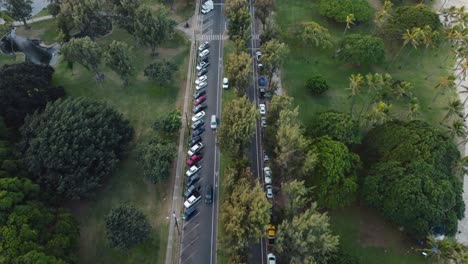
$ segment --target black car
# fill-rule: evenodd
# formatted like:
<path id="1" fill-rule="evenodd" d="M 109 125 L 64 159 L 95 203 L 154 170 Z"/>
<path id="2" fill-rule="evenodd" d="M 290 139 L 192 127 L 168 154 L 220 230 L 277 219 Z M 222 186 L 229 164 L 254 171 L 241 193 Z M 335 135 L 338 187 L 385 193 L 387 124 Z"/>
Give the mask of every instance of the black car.
<path id="1" fill-rule="evenodd" d="M 197 76 L 199 77 L 206 74 L 207 72 L 208 74 L 208 72 L 207 68 L 205 68 L 201 69 L 199 72 L 198 70 Z"/>
<path id="2" fill-rule="evenodd" d="M 201 186 L 198 186 L 194 184 L 194 185 L 189 186 L 185 192 L 184 193 L 184 197 L 187 198 L 191 196 L 195 191 L 199 191 L 201 188 Z"/>
<path id="3" fill-rule="evenodd" d="M 201 137 L 199 136 L 195 136 L 194 138 L 193 136 L 189 143 L 189 147 L 191 147 L 195 145 L 196 144 L 201 141 Z"/>
<path id="4" fill-rule="evenodd" d="M 193 206 L 191 207 L 185 211 L 182 217 L 183 220 L 189 220 L 191 216 L 195 215 L 196 211 L 197 211 L 195 206 Z"/>
<path id="5" fill-rule="evenodd" d="M 264 98 L 266 93 L 265 88 L 260 88 L 259 91 L 259 95 L 260 99 L 263 99 Z"/>
<path id="6" fill-rule="evenodd" d="M 203 126 L 204 125 L 204 121 L 205 120 L 202 119 L 198 120 L 191 125 L 192 130 L 193 129 L 196 129 Z"/>
<path id="7" fill-rule="evenodd" d="M 197 174 L 191 176 L 187 178 L 186 186 L 187 188 L 196 183 L 200 180 L 200 176 Z"/>
<path id="8" fill-rule="evenodd" d="M 206 187 L 205 196 L 205 203 L 207 204 L 211 204 L 213 199 L 213 189 L 212 185 L 210 185 Z"/>
<path id="9" fill-rule="evenodd" d="M 201 63 L 202 61 L 207 62 L 209 62 L 209 58 L 207 55 L 206 57 L 201 58 L 200 57 L 198 62 Z"/>
<path id="10" fill-rule="evenodd" d="M 206 104 L 202 103 L 202 104 L 193 107 L 192 112 L 195 114 L 205 109 L 206 108 Z"/>
<path id="11" fill-rule="evenodd" d="M 192 131 L 192 137 L 196 136 L 200 136 L 205 132 L 205 128 L 203 127 L 199 127 L 199 128 Z"/>
<path id="12" fill-rule="evenodd" d="M 194 96 L 193 94 L 193 99 L 196 99 L 206 94 L 206 90 L 198 90 L 200 91 L 195 91 Z"/>

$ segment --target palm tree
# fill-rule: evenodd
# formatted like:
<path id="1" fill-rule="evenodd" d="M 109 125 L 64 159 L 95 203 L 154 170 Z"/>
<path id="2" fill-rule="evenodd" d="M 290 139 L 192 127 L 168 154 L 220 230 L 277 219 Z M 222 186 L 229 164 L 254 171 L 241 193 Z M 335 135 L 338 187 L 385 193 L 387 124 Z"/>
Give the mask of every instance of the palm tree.
<path id="1" fill-rule="evenodd" d="M 350 14 L 346 16 L 346 26 L 344 32 L 344 36 L 346 33 L 347 29 L 350 29 L 350 26 L 355 24 L 354 23 L 355 19 L 354 14 Z"/>
<path id="2" fill-rule="evenodd" d="M 360 92 L 361 87 L 363 83 L 363 79 L 362 75 L 358 73 L 359 74 L 351 74 L 351 76 L 349 78 L 350 81 L 349 86 L 347 89 L 350 90 L 351 94 L 350 93 L 349 98 L 351 98 L 350 115 L 352 118 L 353 110 L 354 106 L 356 97 Z"/>
<path id="3" fill-rule="evenodd" d="M 458 72 L 457 76 L 455 77 L 460 79 L 460 82 L 456 85 L 458 86 L 465 80 L 467 76 L 468 66 L 468 57 L 461 60 L 461 63 L 459 63 L 456 69 Z"/>
<path id="4" fill-rule="evenodd" d="M 427 237 L 426 244 L 427 242 L 427 247 L 421 250 L 422 252 L 426 254 L 425 256 L 430 259 L 436 261 L 436 263 L 440 263 L 440 261 L 447 261 L 450 259 L 451 251 L 452 253 L 451 243 L 448 238 L 443 238 L 445 239 L 439 240 L 435 239 L 434 236 L 430 235 L 432 236 Z"/>
<path id="5" fill-rule="evenodd" d="M 452 168 L 452 173 L 457 176 L 459 177 L 463 177 L 464 175 L 468 173 L 468 156 L 464 157 L 459 158 L 453 165 Z"/>
<path id="6" fill-rule="evenodd" d="M 433 103 L 436 100 L 439 95 L 444 94 L 445 94 L 445 92 L 449 91 L 455 88 L 455 82 L 456 78 L 453 74 L 449 74 L 449 75 L 445 77 L 441 77 L 439 81 L 435 87 L 434 87 L 437 91 L 433 99 Z"/>
<path id="7" fill-rule="evenodd" d="M 463 117 L 463 105 L 459 99 L 457 99 L 449 101 L 448 105 L 443 109 L 447 111 L 447 112 L 443 119 L 442 118 L 442 122 L 450 118 L 455 117 Z"/>
<path id="8" fill-rule="evenodd" d="M 459 119 L 458 119 L 454 121 L 449 125 L 443 125 L 446 129 L 447 127 L 448 136 L 452 139 L 454 140 L 460 138 L 465 139 L 467 135 L 463 121 Z"/>
<path id="9" fill-rule="evenodd" d="M 391 119 L 390 111 L 393 105 L 380 101 L 379 102 L 373 105 L 371 112 L 366 115 L 367 119 L 372 125 L 377 124 L 382 124 Z"/>
<path id="10" fill-rule="evenodd" d="M 392 60 L 392 62 L 388 65 L 387 69 L 391 67 L 396 59 L 400 54 L 402 50 L 407 46 L 405 45 L 411 44 L 415 50 L 420 45 L 421 33 L 421 29 L 419 28 L 414 28 L 410 31 L 408 28 L 406 31 L 402 36 L 403 42 L 401 47 L 395 56 Z M 410 52 L 411 54 L 412 49 L 408 54 L 409 57 Z"/>
<path id="11" fill-rule="evenodd" d="M 468 263 L 468 246 L 458 243 L 457 239 L 452 241 L 452 246 L 453 250 L 451 258 L 456 264 L 463 264 Z M 465 163 L 465 165 L 468 165 L 468 164 Z"/>
<path id="12" fill-rule="evenodd" d="M 409 96 L 410 92 L 410 91 L 412 87 L 411 83 L 404 81 L 395 81 L 392 85 L 392 90 L 393 94 L 397 99 L 398 100 L 404 97 Z"/>
<path id="13" fill-rule="evenodd" d="M 387 0 L 385 0 L 382 9 L 377 12 L 376 12 L 374 21 L 377 27 L 381 27 L 387 20 L 390 15 L 393 4 L 391 1 Z"/>
<path id="14" fill-rule="evenodd" d="M 420 108 L 419 101 L 417 97 L 412 97 L 410 101 L 408 103 L 407 119 L 411 121 L 412 120 L 418 115 L 421 113 L 419 112 Z"/>

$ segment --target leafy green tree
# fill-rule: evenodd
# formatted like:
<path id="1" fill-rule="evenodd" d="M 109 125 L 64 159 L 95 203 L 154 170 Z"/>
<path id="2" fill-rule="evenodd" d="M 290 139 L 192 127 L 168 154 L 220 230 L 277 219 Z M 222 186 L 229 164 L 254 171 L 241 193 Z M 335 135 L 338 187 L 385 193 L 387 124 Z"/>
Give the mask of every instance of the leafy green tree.
<path id="1" fill-rule="evenodd" d="M 141 5 L 141 0 L 108 0 L 111 12 L 114 14 L 113 19 L 121 28 L 125 29 L 128 33 L 134 37 L 138 47 L 138 40 L 135 27 L 136 17 L 136 11 Z"/>
<path id="2" fill-rule="evenodd" d="M 371 16 L 371 10 L 368 1 L 364 0 L 321 0 L 320 2 L 319 11 L 321 15 L 326 17 L 331 18 L 338 22 L 346 23 L 346 18 L 349 14 L 353 14 L 357 22 L 365 22 L 369 20 Z"/>
<path id="3" fill-rule="evenodd" d="M 239 96 L 245 95 L 247 88 L 251 75 L 251 66 L 252 60 L 250 56 L 244 51 L 239 51 L 241 52 L 231 53 L 227 58 L 225 69 L 227 77 L 230 83 L 230 86 L 235 88 Z"/>
<path id="4" fill-rule="evenodd" d="M 302 40 L 304 44 L 310 47 L 315 46 L 324 49 L 332 47 L 334 42 L 332 37 L 328 29 L 313 21 L 312 21 L 302 23 L 302 31 L 300 35 Z"/>
<path id="5" fill-rule="evenodd" d="M 18 63 L 20 64 L 5 65 L 0 68 L 0 106 L 0 115 L 4 117 L 5 122 L 8 126 L 17 127 L 23 124 L 24 119 L 26 115 L 31 114 L 36 111 L 40 111 L 45 108 L 47 102 L 55 100 L 65 95 L 63 88 L 52 85 L 52 77 L 55 70 L 49 66 L 30 64 L 32 63 Z"/>
<path id="6" fill-rule="evenodd" d="M 149 179 L 153 183 L 157 183 L 162 182 L 168 178 L 170 173 L 171 165 L 175 156 L 175 146 L 174 144 L 155 137 L 155 138 L 143 143 L 139 146 L 138 151 L 139 164 L 143 171 L 145 177 Z"/>
<path id="7" fill-rule="evenodd" d="M 356 34 L 351 34 L 346 36 L 340 41 L 339 46 L 338 58 L 346 62 L 359 65 L 376 64 L 382 62 L 385 58 L 385 52 L 383 40 L 381 38 L 364 35 Z"/>
<path id="8" fill-rule="evenodd" d="M 463 217 L 464 205 L 462 198 L 462 186 L 460 181 L 451 175 L 446 175 L 435 167 L 421 160 L 415 160 L 407 165 L 400 162 L 391 160 L 375 163 L 371 168 L 364 180 L 362 195 L 366 204 L 382 212 L 382 214 L 393 222 L 405 228 L 405 231 L 419 238 L 423 238 L 430 232 L 432 228 L 442 228 L 446 234 L 454 234 L 457 229 L 457 221 Z"/>
<path id="9" fill-rule="evenodd" d="M 161 85 L 165 85 L 172 81 L 174 73 L 175 73 L 177 69 L 177 65 L 173 62 L 165 59 L 161 60 L 159 60 L 148 65 L 144 70 L 144 76 L 152 80 Z"/>
<path id="10" fill-rule="evenodd" d="M 272 77 L 275 72 L 281 67 L 286 57 L 289 52 L 289 49 L 286 44 L 279 41 L 275 39 L 273 39 L 264 43 L 263 43 L 260 49 L 262 53 L 261 59 L 264 69 L 267 74 L 269 78 L 269 82 L 271 82 Z"/>
<path id="11" fill-rule="evenodd" d="M 329 86 L 323 76 L 318 74 L 315 74 L 310 77 L 307 80 L 305 84 L 306 89 L 313 95 L 316 96 L 320 95 L 326 92 L 329 88 Z"/>
<path id="12" fill-rule="evenodd" d="M 26 21 L 32 17 L 32 5 L 33 1 L 31 0 L 5 0 L 5 6 L 7 11 L 13 19 L 23 22 L 26 29 L 29 29 L 29 26 Z"/>
<path id="13" fill-rule="evenodd" d="M 117 41 L 114 40 L 107 48 L 104 54 L 104 60 L 107 66 L 120 76 L 124 83 L 124 86 L 128 86 L 129 78 L 134 74 L 135 68 L 133 67 L 130 55 L 129 56 L 130 49 L 126 43 Z"/>
<path id="14" fill-rule="evenodd" d="M 27 264 L 47 263 L 48 264 L 66 264 L 66 262 L 53 256 L 49 256 L 42 252 L 39 252 L 35 250 L 33 250 L 26 253 L 27 254 L 21 256 L 17 259 L 18 263 Z"/>
<path id="15" fill-rule="evenodd" d="M 142 43 L 151 46 L 151 55 L 156 56 L 157 54 L 156 47 L 171 37 L 174 31 L 174 28 L 176 24 L 170 17 L 168 12 L 166 8 L 162 7 L 157 10 L 155 15 L 151 14 L 151 9 L 144 5 L 136 10 L 135 24 L 134 25 L 136 34 L 138 38 Z"/>
<path id="16" fill-rule="evenodd" d="M 170 112 L 165 115 L 161 116 L 157 119 L 153 125 L 153 129 L 157 131 L 161 131 L 165 133 L 172 134 L 176 132 L 180 129 L 181 125 L 181 115 L 180 111 L 176 110 L 171 112 Z"/>
<path id="17" fill-rule="evenodd" d="M 361 143 L 361 137 L 358 124 L 355 120 L 351 119 L 350 115 L 346 113 L 332 111 L 328 111 L 316 115 L 308 125 L 307 133 L 313 137 L 319 137 L 327 135 L 333 139 L 341 142 L 349 146 Z"/>
<path id="18" fill-rule="evenodd" d="M 49 103 L 42 113 L 35 113 L 27 118 L 24 125 L 20 130 L 22 137 L 19 148 L 26 166 L 29 171 L 40 184 L 56 194 L 70 198 L 79 198 L 88 195 L 99 186 L 102 179 L 106 176 L 110 175 L 122 155 L 127 143 L 131 139 L 133 131 L 128 121 L 124 120 L 121 115 L 106 105 L 89 99 L 81 98 L 69 98 Z"/>
<path id="19" fill-rule="evenodd" d="M 310 263 L 327 263 L 338 249 L 339 241 L 339 237 L 332 234 L 327 214 L 320 214 L 315 203 L 301 215 L 294 216 L 292 220 L 285 220 L 279 225 L 277 235 L 275 247 L 281 257 L 282 263 Z"/>
<path id="20" fill-rule="evenodd" d="M 381 35 L 387 39 L 401 39 L 406 30 L 410 30 L 413 28 L 424 28 L 427 24 L 433 30 L 437 30 L 441 28 L 442 24 L 440 21 L 439 17 L 431 8 L 426 6 L 423 4 L 419 4 L 417 5 L 406 5 L 395 8 L 391 15 L 387 20 L 385 24 L 380 28 L 379 33 Z"/>
<path id="21" fill-rule="evenodd" d="M 268 125 L 264 130 L 265 131 L 265 135 L 264 139 L 265 145 L 267 152 L 274 156 L 274 150 L 277 145 L 276 142 L 276 136 L 279 125 L 278 121 L 281 111 L 285 109 L 293 109 L 293 98 L 286 96 L 279 96 L 275 95 L 267 105 L 268 110 L 266 114 L 266 121 Z"/>
<path id="22" fill-rule="evenodd" d="M 112 247 L 122 249 L 127 249 L 141 243 L 150 238 L 151 226 L 145 215 L 138 209 L 133 206 L 123 204 L 111 209 L 111 210 L 105 217 L 107 239 Z"/>
<path id="23" fill-rule="evenodd" d="M 303 209 L 311 202 L 311 188 L 306 187 L 304 181 L 293 180 L 289 182 L 282 184 L 281 188 L 285 198 L 285 208 L 287 219 L 292 220 L 294 216 L 298 215 L 301 211 Z"/>
<path id="24" fill-rule="evenodd" d="M 357 188 L 357 171 L 360 167 L 360 160 L 358 155 L 351 153 L 343 143 L 333 140 L 327 136 L 316 138 L 313 142 L 312 148 L 317 155 L 317 162 L 312 174 L 306 176 L 306 182 L 308 186 L 317 186 L 316 191 L 318 199 L 318 203 L 322 206 L 332 208 L 342 207 L 347 205 L 354 201 Z"/>
<path id="25" fill-rule="evenodd" d="M 271 205 L 267 199 L 263 190 L 257 180 L 252 186 L 247 179 L 241 179 L 236 183 L 230 196 L 224 201 L 220 211 L 220 217 L 225 236 L 224 235 L 223 242 L 230 247 L 226 247 L 229 255 L 245 256 L 247 252 L 250 241 L 256 241 L 262 237 L 266 226 L 270 220 L 269 209 Z"/>
<path id="26" fill-rule="evenodd" d="M 255 14 L 255 16 L 259 18 L 262 24 L 263 28 L 265 28 L 266 21 L 267 19 L 275 9 L 275 2 L 272 0 L 258 0 L 254 2 Z"/>
<path id="27" fill-rule="evenodd" d="M 250 140 L 255 131 L 255 124 L 257 113 L 254 107 L 244 95 L 243 97 L 237 98 L 227 103 L 222 112 L 221 122 L 217 134 L 217 142 L 222 152 L 234 156 L 239 157 L 243 156 Z"/>
<path id="28" fill-rule="evenodd" d="M 244 0 L 228 0 L 225 4 L 225 14 L 228 20 L 227 26 L 229 37 L 234 40 L 239 39 L 246 40 L 248 37 L 248 31 L 250 27 L 250 14 L 248 8 L 248 2 Z"/>
<path id="29" fill-rule="evenodd" d="M 54 17 L 56 17 L 60 12 L 60 5 L 57 3 L 49 3 L 51 4 L 47 5 L 47 9 L 49 13 L 50 14 Z"/>
<path id="30" fill-rule="evenodd" d="M 102 51 L 96 42 L 92 41 L 88 36 L 83 38 L 75 38 L 66 43 L 62 46 L 61 51 L 67 61 L 75 62 L 81 65 L 87 69 L 95 72 L 96 80 L 100 81 L 104 81 L 104 75 L 99 71 L 98 67 L 101 62 L 102 56 Z"/>

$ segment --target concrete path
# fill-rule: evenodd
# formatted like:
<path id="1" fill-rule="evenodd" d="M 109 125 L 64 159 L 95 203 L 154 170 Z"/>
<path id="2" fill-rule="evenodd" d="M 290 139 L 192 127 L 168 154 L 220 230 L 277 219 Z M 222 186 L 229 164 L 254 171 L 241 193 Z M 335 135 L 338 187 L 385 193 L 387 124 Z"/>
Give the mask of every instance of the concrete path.
<path id="1" fill-rule="evenodd" d="M 466 206 L 465 209 L 465 218 L 459 221 L 458 228 L 458 232 L 456 236 L 457 240 L 461 243 L 468 245 L 468 175 L 464 175 L 463 191 L 464 189 L 463 197 Z M 433 7 L 437 12 L 444 4 L 444 8 L 447 8 L 451 6 L 461 7 L 462 6 L 468 7 L 468 0 L 437 0 Z M 468 86 L 468 80 L 461 80 L 462 76 L 456 81 L 457 85 L 460 81 L 461 82 L 457 89 L 457 93 L 462 91 L 461 86 Z M 465 144 L 464 148 L 462 151 L 462 155 L 467 156 L 468 154 L 468 144 Z M 467 94 L 459 93 L 460 101 L 464 102 L 467 96 Z M 461 69 L 455 69 L 454 75 L 457 76 Z M 465 105 L 465 114 L 468 113 L 468 105 Z M 465 120 L 465 127 L 468 127 L 468 120 Z"/>
<path id="2" fill-rule="evenodd" d="M 27 24 L 31 24 L 42 21 L 47 20 L 53 19 L 53 16 L 51 15 L 46 15 L 48 16 L 43 16 L 35 18 L 34 18 L 27 20 Z M 21 21 L 15 21 L 14 23 L 13 21 L 13 26 L 22 26 L 24 23 Z M 0 18 L 0 25 L 6 24 L 4 20 Z"/>

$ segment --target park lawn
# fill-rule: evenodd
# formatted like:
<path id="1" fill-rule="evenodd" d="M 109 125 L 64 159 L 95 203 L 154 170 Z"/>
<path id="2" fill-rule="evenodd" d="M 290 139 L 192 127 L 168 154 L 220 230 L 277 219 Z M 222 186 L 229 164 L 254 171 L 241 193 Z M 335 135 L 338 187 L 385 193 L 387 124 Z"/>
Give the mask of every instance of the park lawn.
<path id="1" fill-rule="evenodd" d="M 49 19 L 51 20 L 46 20 L 33 23 L 28 26 L 32 27 L 28 30 L 25 29 L 24 26 L 17 27 L 16 34 L 22 36 L 32 38 L 36 38 L 41 40 L 47 45 L 53 44 L 56 40 L 58 34 L 58 30 L 57 26 L 56 19 Z"/>

